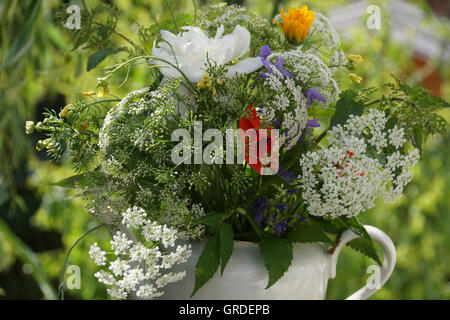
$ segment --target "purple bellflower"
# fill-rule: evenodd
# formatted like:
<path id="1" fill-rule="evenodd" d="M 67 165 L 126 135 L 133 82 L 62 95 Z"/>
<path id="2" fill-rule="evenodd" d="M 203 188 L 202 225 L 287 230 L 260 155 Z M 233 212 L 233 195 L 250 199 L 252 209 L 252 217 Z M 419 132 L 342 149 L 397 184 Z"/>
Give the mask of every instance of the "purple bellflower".
<path id="1" fill-rule="evenodd" d="M 271 67 L 271 65 L 273 65 L 280 71 L 283 76 L 292 78 L 293 76 L 290 72 L 284 69 L 283 68 L 283 60 L 282 58 L 278 58 L 275 64 L 271 63 L 267 58 L 273 53 L 268 45 L 264 45 L 263 47 L 262 45 L 259 55 L 261 61 L 267 70 L 267 72 L 265 73 L 261 73 L 259 74 L 260 78 L 266 78 L 268 73 L 269 74 L 273 73 L 273 71 Z"/>
<path id="2" fill-rule="evenodd" d="M 306 106 L 308 107 L 315 101 L 313 100 L 318 100 L 324 102 L 326 102 L 326 99 L 316 90 L 319 88 L 309 88 L 305 90 L 305 93 L 307 98 L 307 102 Z"/>

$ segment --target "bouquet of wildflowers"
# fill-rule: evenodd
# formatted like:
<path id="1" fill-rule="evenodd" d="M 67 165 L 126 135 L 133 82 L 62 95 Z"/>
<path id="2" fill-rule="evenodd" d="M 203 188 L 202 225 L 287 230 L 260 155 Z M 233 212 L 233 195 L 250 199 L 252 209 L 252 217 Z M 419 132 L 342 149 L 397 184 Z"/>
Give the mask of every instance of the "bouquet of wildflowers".
<path id="1" fill-rule="evenodd" d="M 124 299 L 132 295 L 143 298 L 154 298 L 163 294 L 165 285 L 180 280 L 186 274 L 178 268 L 191 256 L 191 243 L 198 241 L 207 242 L 197 263 L 194 295 L 221 267 L 222 273 L 232 253 L 234 240 L 258 243 L 268 274 L 268 287 L 274 284 L 289 268 L 292 258 L 292 244 L 298 242 L 320 242 L 332 249 L 336 245 L 343 230 L 350 228 L 363 237 L 350 243 L 354 248 L 380 262 L 371 240 L 358 218 L 381 198 L 386 202 L 394 202 L 401 197 L 404 187 L 412 178 L 412 169 L 418 161 L 424 140 L 428 135 L 444 132 L 446 123 L 436 112 L 449 104 L 421 88 L 411 87 L 397 78 L 381 92 L 376 88 L 339 90 L 342 81 L 362 82 L 356 71 L 363 58 L 359 55 L 346 55 L 340 48 L 339 36 L 326 16 L 305 7 L 291 9 L 267 20 L 241 7 L 219 4 L 204 9 L 194 16 L 182 15 L 139 29 L 140 45 L 115 30 L 118 12 L 112 7 L 100 7 L 83 15 L 84 28 L 75 33 L 75 46 L 97 50 L 88 58 L 88 69 L 93 69 L 107 56 L 126 51 L 130 57 L 112 66 L 99 78 L 97 91 L 85 92 L 59 111 L 48 111 L 40 123 L 26 122 L 26 132 L 40 131 L 47 134 L 47 139 L 38 142 L 36 148 L 45 151 L 55 162 L 68 157 L 78 174 L 59 182 L 60 186 L 76 188 L 89 201 L 88 209 L 111 234 L 110 248 L 101 248 L 95 242 L 88 253 L 100 269 L 95 275 L 112 297 Z M 124 69 L 129 70 L 139 64 L 146 65 L 148 80 L 141 89 L 130 92 L 121 99 L 109 94 L 109 81 Z M 111 18 L 103 24 L 112 31 L 99 37 L 101 22 L 92 23 L 96 12 L 109 11 Z M 129 47 L 109 48 L 109 39 L 118 35 L 127 40 Z"/>

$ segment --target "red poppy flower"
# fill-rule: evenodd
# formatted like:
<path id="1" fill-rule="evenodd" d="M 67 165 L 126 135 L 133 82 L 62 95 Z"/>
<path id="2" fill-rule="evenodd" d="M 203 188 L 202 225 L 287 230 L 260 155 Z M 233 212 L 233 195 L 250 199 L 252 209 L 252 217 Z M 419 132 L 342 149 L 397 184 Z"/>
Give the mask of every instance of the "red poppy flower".
<path id="1" fill-rule="evenodd" d="M 245 114 L 239 121 L 239 129 L 243 129 L 244 134 L 247 130 L 254 129 L 256 133 L 256 139 L 246 138 L 241 131 L 239 138 L 245 145 L 245 161 L 249 163 L 252 168 L 260 174 L 261 174 L 261 168 L 265 166 L 261 162 L 258 155 L 259 151 L 260 145 L 264 143 L 267 147 L 267 155 L 271 155 L 271 147 L 272 143 L 271 138 L 271 130 L 269 126 L 265 128 L 261 128 L 261 120 L 256 111 L 254 106 L 250 105 L 247 109 Z"/>

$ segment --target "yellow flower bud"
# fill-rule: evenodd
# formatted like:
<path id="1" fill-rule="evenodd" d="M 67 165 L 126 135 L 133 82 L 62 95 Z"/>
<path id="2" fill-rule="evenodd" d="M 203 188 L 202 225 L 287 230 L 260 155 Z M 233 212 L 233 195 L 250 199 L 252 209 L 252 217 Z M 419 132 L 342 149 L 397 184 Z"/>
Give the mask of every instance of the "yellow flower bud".
<path id="1" fill-rule="evenodd" d="M 364 79 L 356 74 L 352 73 L 351 72 L 348 76 L 350 80 L 355 82 L 358 83 L 362 83 L 360 82 Z"/>
<path id="2" fill-rule="evenodd" d="M 85 96 L 91 96 L 96 94 L 96 91 L 89 91 L 87 92 L 83 92 L 82 95 Z"/>
<path id="3" fill-rule="evenodd" d="M 363 57 L 360 55 L 352 55 L 354 54 L 350 55 L 349 54 L 348 59 L 351 61 L 355 63 L 360 63 L 364 61 Z"/>
<path id="4" fill-rule="evenodd" d="M 41 140 L 39 140 L 36 144 L 36 150 L 40 152 L 44 147 L 43 141 Z"/>
<path id="5" fill-rule="evenodd" d="M 97 97 L 102 98 L 100 97 L 104 97 L 108 92 L 108 89 L 105 87 L 101 87 L 99 91 L 97 93 Z"/>
<path id="6" fill-rule="evenodd" d="M 212 83 L 210 78 L 208 74 L 205 74 L 202 80 L 201 81 L 197 83 L 197 88 L 200 89 L 204 89 L 206 87 L 211 87 Z"/>
<path id="7" fill-rule="evenodd" d="M 66 117 L 69 111 L 72 110 L 73 106 L 74 105 L 70 104 L 66 106 L 61 110 L 60 114 L 59 112 L 59 117 L 63 118 Z"/>

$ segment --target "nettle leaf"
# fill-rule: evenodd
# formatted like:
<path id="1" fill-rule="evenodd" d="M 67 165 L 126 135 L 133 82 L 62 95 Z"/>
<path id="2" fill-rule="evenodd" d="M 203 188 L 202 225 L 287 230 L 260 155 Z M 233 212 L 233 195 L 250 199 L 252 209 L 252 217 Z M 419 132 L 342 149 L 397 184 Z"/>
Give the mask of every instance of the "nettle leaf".
<path id="1" fill-rule="evenodd" d="M 215 227 L 219 225 L 223 218 L 223 213 L 219 213 L 213 212 L 212 213 L 206 216 L 202 217 L 198 219 L 193 222 L 193 226 L 200 224 L 203 224 L 210 227 Z"/>
<path id="2" fill-rule="evenodd" d="M 358 116 L 362 115 L 364 108 L 364 103 L 357 100 L 358 92 L 350 89 L 347 89 L 341 93 L 339 99 L 336 103 L 335 112 L 333 116 L 330 121 L 330 129 L 337 125 L 341 124 L 341 125 L 345 123 L 349 118 L 351 114 Z"/>
<path id="3" fill-rule="evenodd" d="M 424 139 L 423 140 L 423 136 L 421 132 L 417 130 L 416 129 L 413 133 L 412 141 L 413 145 L 421 151 L 423 150 L 423 145 L 422 143 Z"/>
<path id="4" fill-rule="evenodd" d="M 65 188 L 74 188 L 87 186 L 89 185 L 89 181 L 87 175 L 88 174 L 80 174 L 72 176 L 51 184 L 53 185 Z"/>
<path id="5" fill-rule="evenodd" d="M 216 272 L 218 268 L 220 263 L 219 240 L 219 235 L 220 234 L 216 233 L 209 239 L 204 248 L 200 256 L 196 266 L 195 273 L 195 285 L 191 297 L 208 281 L 213 277 Z"/>
<path id="6" fill-rule="evenodd" d="M 87 71 L 89 71 L 93 69 L 105 59 L 108 55 L 113 54 L 120 52 L 125 50 L 123 48 L 120 48 L 116 49 L 104 49 L 96 52 L 88 57 L 87 67 Z"/>
<path id="7" fill-rule="evenodd" d="M 357 234 L 361 236 L 366 239 L 371 241 L 371 238 L 364 227 L 355 216 L 351 218 L 343 218 L 341 219 L 345 225 Z"/>
<path id="8" fill-rule="evenodd" d="M 367 256 L 372 259 L 376 262 L 381 266 L 382 264 L 381 260 L 374 246 L 373 240 L 369 240 L 364 238 L 359 238 L 351 241 L 347 244 L 349 246 L 353 249 Z"/>
<path id="9" fill-rule="evenodd" d="M 220 228 L 219 235 L 219 248 L 221 264 L 221 274 L 222 276 L 226 265 L 232 254 L 234 245 L 234 235 L 233 230 L 231 225 L 227 223 L 223 223 Z"/>
<path id="10" fill-rule="evenodd" d="M 296 228 L 288 233 L 287 237 L 290 241 L 295 242 L 307 243 L 308 242 L 326 242 L 330 243 L 332 242 L 329 238 L 323 231 L 323 229 L 319 226 L 306 226 L 300 225 L 302 226 L 296 226 Z"/>
<path id="11" fill-rule="evenodd" d="M 263 258 L 265 266 L 268 272 L 269 276 L 268 283 L 266 289 L 270 287 L 280 279 L 288 269 L 292 261 L 293 255 L 292 243 L 288 239 L 275 237 L 262 237 L 260 244 L 260 252 Z"/>

